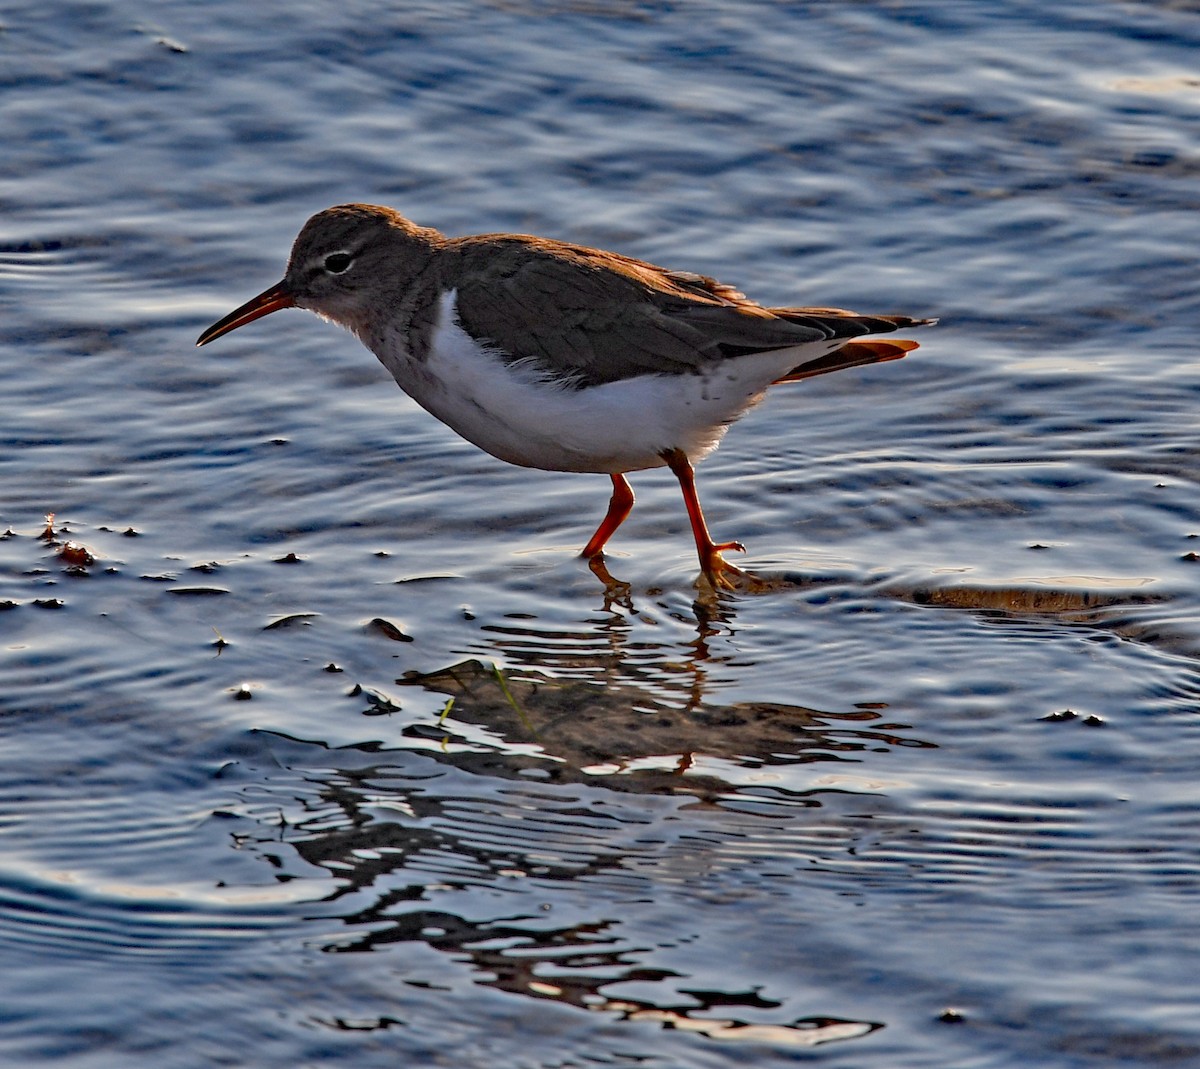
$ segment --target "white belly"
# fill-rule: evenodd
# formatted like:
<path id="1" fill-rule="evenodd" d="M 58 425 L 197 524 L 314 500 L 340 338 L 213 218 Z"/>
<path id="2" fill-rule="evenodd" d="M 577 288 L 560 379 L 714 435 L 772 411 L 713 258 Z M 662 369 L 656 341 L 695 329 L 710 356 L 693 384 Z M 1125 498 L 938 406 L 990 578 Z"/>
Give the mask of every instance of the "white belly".
<path id="1" fill-rule="evenodd" d="M 507 362 L 480 345 L 460 327 L 456 312 L 456 295 L 452 290 L 442 298 L 439 322 L 431 337 L 431 351 L 423 363 L 392 350 L 379 357 L 401 386 L 419 404 L 466 439 L 499 459 L 518 465 L 558 471 L 613 473 L 663 466 L 662 451 L 681 448 L 694 463 L 716 448 L 729 425 L 761 398 L 768 385 L 799 363 L 841 343 L 822 343 L 728 360 L 701 374 L 651 374 L 611 383 L 571 390 L 551 381 L 531 363 Z"/>

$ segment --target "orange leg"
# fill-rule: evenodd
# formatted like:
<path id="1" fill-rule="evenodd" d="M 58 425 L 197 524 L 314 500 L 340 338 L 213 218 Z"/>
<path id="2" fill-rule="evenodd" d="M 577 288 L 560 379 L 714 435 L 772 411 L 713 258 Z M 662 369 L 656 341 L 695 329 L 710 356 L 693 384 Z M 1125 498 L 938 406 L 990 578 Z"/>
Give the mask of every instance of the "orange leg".
<path id="1" fill-rule="evenodd" d="M 730 575 L 745 575 L 741 570 L 727 563 L 722 556 L 722 551 L 732 551 L 745 552 L 745 547 L 739 542 L 714 543 L 709 533 L 696 490 L 693 468 L 685 453 L 678 449 L 668 449 L 661 454 L 679 481 L 692 528 L 702 572 L 715 589 L 732 589 L 734 584 L 726 577 Z"/>
<path id="2" fill-rule="evenodd" d="M 611 475 L 613 490 L 607 513 L 599 527 L 582 551 L 581 556 L 585 558 L 593 558 L 599 555 L 607 541 L 629 514 L 632 509 L 635 499 L 632 489 L 623 474 L 615 473 Z"/>

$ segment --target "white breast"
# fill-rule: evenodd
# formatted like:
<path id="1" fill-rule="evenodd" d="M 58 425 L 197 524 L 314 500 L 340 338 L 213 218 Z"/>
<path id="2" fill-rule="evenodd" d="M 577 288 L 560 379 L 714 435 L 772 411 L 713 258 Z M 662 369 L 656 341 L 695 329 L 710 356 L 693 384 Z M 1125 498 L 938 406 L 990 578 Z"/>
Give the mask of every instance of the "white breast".
<path id="1" fill-rule="evenodd" d="M 695 462 L 716 448 L 729 425 L 758 400 L 774 380 L 804 360 L 836 348 L 841 343 L 819 343 L 726 361 L 706 372 L 691 374 L 648 374 L 608 384 L 571 390 L 551 380 L 530 361 L 507 361 L 474 340 L 459 324 L 454 290 L 442 296 L 438 323 L 431 336 L 431 351 L 421 363 L 392 347 L 381 359 L 405 391 L 424 408 L 469 441 L 502 460 L 519 465 L 558 471 L 613 473 L 663 466 L 662 450 L 678 447 Z"/>

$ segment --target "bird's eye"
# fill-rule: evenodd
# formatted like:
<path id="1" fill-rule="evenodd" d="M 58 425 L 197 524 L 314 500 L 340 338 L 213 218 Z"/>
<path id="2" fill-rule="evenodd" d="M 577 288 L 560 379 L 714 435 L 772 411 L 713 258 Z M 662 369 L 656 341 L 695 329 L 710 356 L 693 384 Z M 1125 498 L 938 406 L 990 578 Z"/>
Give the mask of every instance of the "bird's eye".
<path id="1" fill-rule="evenodd" d="M 329 254 L 324 260 L 323 265 L 325 270 L 331 274 L 341 274 L 348 270 L 353 261 L 353 257 L 349 253 L 340 251 Z"/>

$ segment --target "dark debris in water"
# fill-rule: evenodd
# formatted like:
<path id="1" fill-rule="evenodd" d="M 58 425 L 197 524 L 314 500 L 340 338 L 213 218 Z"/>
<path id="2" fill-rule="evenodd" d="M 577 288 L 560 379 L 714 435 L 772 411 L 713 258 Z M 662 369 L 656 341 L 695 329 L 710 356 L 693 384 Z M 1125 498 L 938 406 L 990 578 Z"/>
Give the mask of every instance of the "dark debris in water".
<path id="1" fill-rule="evenodd" d="M 321 615 L 315 612 L 298 612 L 279 617 L 264 626 L 263 630 L 275 630 L 287 628 L 299 625 L 306 625 L 311 620 Z"/>
<path id="2" fill-rule="evenodd" d="M 363 715 L 370 716 L 379 716 L 390 715 L 401 711 L 402 706 L 381 692 L 366 688 L 360 688 L 360 695 L 366 698 L 368 703 L 367 708 L 363 710 Z"/>
<path id="3" fill-rule="evenodd" d="M 95 563 L 96 557 L 90 549 L 81 543 L 73 541 L 67 541 L 58 548 L 58 558 L 73 569 L 82 569 Z"/>
<path id="4" fill-rule="evenodd" d="M 376 617 L 367 624 L 368 630 L 376 632 L 393 641 L 408 643 L 414 641 L 413 636 L 409 635 L 392 622 L 380 617 Z"/>
<path id="5" fill-rule="evenodd" d="M 1082 717 L 1074 711 L 1068 708 L 1038 718 L 1041 722 L 1056 723 L 1064 723 L 1079 720 L 1083 726 L 1092 727 L 1103 727 L 1108 725 L 1102 717 L 1092 714 Z"/>
<path id="6" fill-rule="evenodd" d="M 1071 721 L 1077 718 L 1078 714 L 1070 709 L 1065 709 L 1060 711 L 1051 713 L 1039 718 L 1042 721 L 1055 723 Z"/>

